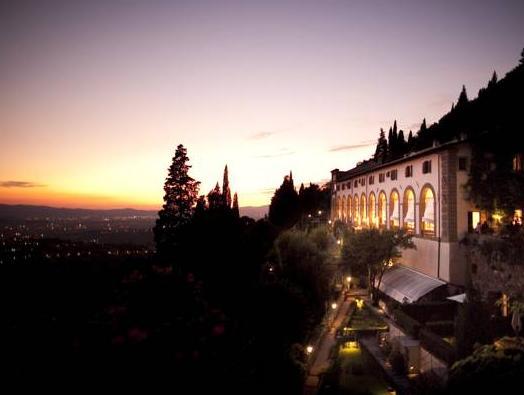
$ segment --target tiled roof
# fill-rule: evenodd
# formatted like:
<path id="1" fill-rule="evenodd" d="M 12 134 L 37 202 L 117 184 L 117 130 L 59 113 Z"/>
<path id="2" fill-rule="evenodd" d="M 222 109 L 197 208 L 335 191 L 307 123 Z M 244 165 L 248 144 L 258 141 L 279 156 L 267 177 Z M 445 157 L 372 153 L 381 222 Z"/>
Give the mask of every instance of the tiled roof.
<path id="1" fill-rule="evenodd" d="M 390 166 L 410 160 L 420 156 L 426 155 L 441 150 L 443 150 L 453 145 L 464 142 L 466 140 L 454 140 L 449 142 L 431 147 L 418 151 L 409 153 L 400 158 L 382 163 L 376 162 L 373 158 L 362 162 L 350 170 L 344 171 L 338 171 L 336 179 L 336 182 L 346 181 L 350 179 L 370 172 L 382 168 Z"/>

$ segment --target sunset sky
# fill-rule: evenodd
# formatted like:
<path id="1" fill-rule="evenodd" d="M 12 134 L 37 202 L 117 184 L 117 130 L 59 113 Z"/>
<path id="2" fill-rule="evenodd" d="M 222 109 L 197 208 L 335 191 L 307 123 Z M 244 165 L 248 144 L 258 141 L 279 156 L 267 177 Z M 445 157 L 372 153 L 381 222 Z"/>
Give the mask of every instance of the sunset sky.
<path id="1" fill-rule="evenodd" d="M 203 183 L 201 193 L 207 193 L 222 176 L 224 164 L 228 164 L 232 189 L 239 193 L 240 206 L 267 204 L 285 174 L 292 170 L 296 183 L 327 181 L 333 168 L 347 169 L 372 153 L 380 128 L 388 128 L 396 118 L 401 129 L 416 131 L 424 117 L 431 124 L 450 109 L 464 83 L 471 99 L 496 70 L 500 78 L 517 64 L 524 45 L 524 1 L 420 1 L 268 1 L 11 1 L 0 4 L 0 203 L 42 204 L 67 207 L 119 207 L 158 208 L 162 202 L 164 178 L 177 144 L 185 144 L 193 167 L 190 174 Z"/>

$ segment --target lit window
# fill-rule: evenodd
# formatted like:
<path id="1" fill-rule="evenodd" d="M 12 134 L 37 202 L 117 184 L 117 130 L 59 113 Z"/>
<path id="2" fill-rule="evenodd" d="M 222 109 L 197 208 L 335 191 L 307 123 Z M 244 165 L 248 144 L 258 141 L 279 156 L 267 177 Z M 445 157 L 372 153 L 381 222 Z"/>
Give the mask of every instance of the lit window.
<path id="1" fill-rule="evenodd" d="M 379 216 L 378 220 L 380 228 L 384 228 L 386 225 L 386 216 L 387 218 L 386 209 L 386 197 L 383 191 L 379 195 L 379 206 L 378 208 Z"/>
<path id="2" fill-rule="evenodd" d="M 377 226 L 376 207 L 375 209 L 376 202 L 374 193 L 371 193 L 369 199 L 369 211 L 368 209 L 369 217 L 369 225 L 372 226 Z"/>
<path id="3" fill-rule="evenodd" d="M 361 204 L 360 211 L 361 221 L 361 225 L 366 225 L 368 222 L 367 213 L 367 209 L 366 198 L 365 194 L 362 194 L 361 197 Z"/>
<path id="4" fill-rule="evenodd" d="M 420 208 L 422 213 L 422 222 L 421 220 L 422 228 L 422 234 L 429 236 L 435 236 L 435 201 L 433 191 L 429 188 L 425 188 L 422 193 L 421 204 Z"/>
<path id="5" fill-rule="evenodd" d="M 391 228 L 399 228 L 400 218 L 399 197 L 398 192 L 394 191 L 391 193 L 390 202 L 390 224 Z"/>
<path id="6" fill-rule="evenodd" d="M 360 225 L 360 219 L 359 204 L 359 200 L 357 195 L 355 195 L 353 201 L 353 220 L 355 225 L 358 226 Z"/>
<path id="7" fill-rule="evenodd" d="M 413 191 L 411 189 L 407 189 L 404 195 L 403 220 L 405 229 L 410 233 L 413 233 L 415 230 L 415 199 Z"/>
<path id="8" fill-rule="evenodd" d="M 516 225 L 522 225 L 523 223 L 523 214 L 521 209 L 516 209 L 514 212 L 513 220 L 513 224 Z"/>
<path id="9" fill-rule="evenodd" d="M 513 157 L 513 170 L 517 172 L 521 172 L 523 169 L 523 156 L 520 152 Z"/>

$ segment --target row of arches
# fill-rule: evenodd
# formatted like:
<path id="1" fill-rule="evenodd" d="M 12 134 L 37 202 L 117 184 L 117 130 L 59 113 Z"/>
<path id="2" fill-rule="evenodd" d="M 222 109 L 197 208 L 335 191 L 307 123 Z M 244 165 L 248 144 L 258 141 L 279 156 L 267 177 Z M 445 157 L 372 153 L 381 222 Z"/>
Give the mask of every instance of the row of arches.
<path id="1" fill-rule="evenodd" d="M 402 198 L 402 205 L 399 192 L 394 188 L 390 193 L 388 198 L 383 190 L 376 196 L 373 191 L 367 197 L 364 192 L 360 196 L 356 193 L 354 196 L 338 197 L 335 203 L 335 212 L 339 220 L 350 222 L 357 227 L 372 227 L 396 229 L 402 227 L 412 234 L 416 232 L 416 196 L 412 187 L 407 187 L 404 192 Z M 425 235 L 435 236 L 436 212 L 436 206 L 435 193 L 431 185 L 425 185 L 421 191 L 418 204 L 419 208 L 418 212 L 419 232 Z"/>

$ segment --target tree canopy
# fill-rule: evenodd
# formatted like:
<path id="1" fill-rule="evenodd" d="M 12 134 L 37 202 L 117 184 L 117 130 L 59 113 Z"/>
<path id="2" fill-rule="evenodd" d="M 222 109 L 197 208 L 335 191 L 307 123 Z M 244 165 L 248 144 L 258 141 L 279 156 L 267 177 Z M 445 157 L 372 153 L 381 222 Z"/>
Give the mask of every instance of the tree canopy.
<path id="1" fill-rule="evenodd" d="M 372 296 L 375 300 L 377 290 L 384 274 L 398 259 L 401 255 L 401 249 L 411 248 L 415 248 L 410 235 L 401 230 L 400 231 L 388 230 L 381 230 L 372 228 L 348 232 L 343 241 L 342 254 L 342 263 L 346 270 L 353 275 L 363 275 L 367 276 L 368 284 Z"/>
<path id="2" fill-rule="evenodd" d="M 286 229 L 290 228 L 297 223 L 300 215 L 299 198 L 294 186 L 294 183 L 291 171 L 289 176 L 285 176 L 282 184 L 275 192 L 271 200 L 271 203 L 269 209 L 269 219 L 271 223 L 280 228 Z"/>

